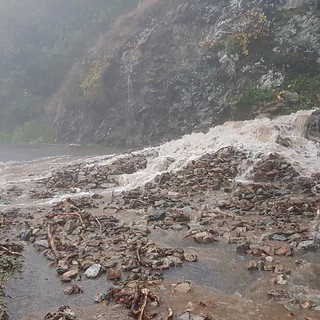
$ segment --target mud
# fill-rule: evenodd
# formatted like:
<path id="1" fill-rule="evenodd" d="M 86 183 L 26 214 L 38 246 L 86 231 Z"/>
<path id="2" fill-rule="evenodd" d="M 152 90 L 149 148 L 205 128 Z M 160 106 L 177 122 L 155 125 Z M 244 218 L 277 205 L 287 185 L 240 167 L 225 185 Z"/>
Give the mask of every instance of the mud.
<path id="1" fill-rule="evenodd" d="M 253 139 L 245 145 L 234 144 L 235 132 L 231 135 L 233 143 L 222 147 L 218 136 L 215 145 L 208 149 L 212 137 L 192 146 L 190 137 L 155 148 L 109 156 L 79 159 L 59 157 L 30 162 L 6 164 L 1 167 L 2 189 L 0 201 L 1 241 L 20 241 L 24 246 L 22 271 L 6 283 L 7 306 L 11 319 L 42 319 L 67 304 L 76 313 L 77 319 L 132 319 L 134 311 L 138 319 L 169 319 L 170 308 L 174 313 L 173 319 L 289 319 L 318 319 L 320 314 L 319 250 L 320 242 L 320 178 L 315 150 L 319 147 L 314 141 L 306 140 L 298 124 L 296 131 L 289 130 L 290 150 L 287 144 L 280 144 L 276 134 L 260 139 L 264 126 L 260 121 L 259 142 L 255 145 Z M 247 123 L 215 129 L 221 133 L 224 128 L 230 133 L 231 128 L 245 136 Z M 71 284 L 81 286 L 85 292 L 68 296 L 62 291 Z M 85 273 L 93 264 L 101 271 L 88 280 Z M 298 114 L 281 120 L 297 124 L 301 120 Z M 185 292 L 179 291 L 177 284 L 182 282 Z M 100 293 L 100 304 L 93 300 Z M 304 144 L 304 154 L 300 153 Z"/>

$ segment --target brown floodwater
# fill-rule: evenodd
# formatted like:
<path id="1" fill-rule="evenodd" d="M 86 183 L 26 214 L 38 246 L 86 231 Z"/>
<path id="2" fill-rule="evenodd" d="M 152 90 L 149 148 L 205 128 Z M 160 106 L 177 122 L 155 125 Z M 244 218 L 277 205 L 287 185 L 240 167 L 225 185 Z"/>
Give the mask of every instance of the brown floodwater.
<path id="1" fill-rule="evenodd" d="M 270 272 L 248 271 L 247 267 L 250 256 L 244 256 L 236 254 L 236 246 L 216 242 L 211 244 L 197 244 L 190 238 L 185 238 L 187 231 L 180 231 L 153 229 L 149 237 L 163 247 L 181 247 L 187 252 L 196 253 L 199 261 L 192 263 L 184 263 L 183 266 L 164 271 L 164 279 L 165 292 L 156 287 L 155 289 L 166 305 L 172 307 L 177 314 L 181 314 L 193 304 L 194 313 L 211 315 L 214 319 L 225 320 L 245 320 L 252 319 L 281 320 L 290 319 L 289 312 L 282 304 L 268 300 L 267 291 L 275 288 L 271 283 L 274 274 Z M 20 320 L 43 319 L 46 313 L 57 310 L 61 305 L 68 305 L 77 312 L 77 319 L 84 320 L 95 319 L 97 312 L 102 315 L 99 319 L 127 319 L 127 311 L 111 306 L 107 307 L 95 304 L 93 298 L 97 293 L 107 290 L 111 285 L 104 273 L 96 280 L 83 279 L 79 284 L 85 289 L 83 294 L 67 296 L 63 293 L 63 288 L 68 285 L 61 282 L 54 269 L 50 267 L 47 260 L 31 246 L 26 245 L 23 255 L 24 259 L 22 271 L 10 279 L 6 284 L 7 306 L 12 320 Z M 28 185 L 28 179 L 45 174 L 54 168 L 57 168 L 81 157 L 114 153 L 110 150 L 99 153 L 82 147 L 60 146 L 6 146 L 0 145 L 0 162 L 15 161 L 14 163 L 4 164 L 0 168 L 0 184 L 21 184 Z M 290 281 L 291 287 L 304 286 L 320 291 L 320 259 L 317 251 L 281 259 L 281 263 L 291 263 L 296 259 L 303 259 L 308 262 L 304 265 L 293 269 Z M 180 281 L 190 281 L 192 288 L 191 292 L 185 295 L 173 294 L 172 284 Z M 296 311 L 294 319 L 303 320 L 308 316 L 312 319 L 320 319 L 320 312 L 301 309 Z M 200 309 L 199 301 L 214 301 L 214 306 Z M 20 198 L 16 204 L 22 204 L 25 198 Z"/>

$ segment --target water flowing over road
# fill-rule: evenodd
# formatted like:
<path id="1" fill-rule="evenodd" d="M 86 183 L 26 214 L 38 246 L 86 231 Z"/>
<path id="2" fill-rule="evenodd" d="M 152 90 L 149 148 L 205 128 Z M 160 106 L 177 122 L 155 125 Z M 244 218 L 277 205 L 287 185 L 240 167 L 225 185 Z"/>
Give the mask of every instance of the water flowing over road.
<path id="1" fill-rule="evenodd" d="M 158 319 L 166 319 L 167 307 L 174 309 L 176 319 L 287 319 L 289 313 L 297 319 L 317 319 L 320 308 L 320 282 L 316 280 L 320 265 L 318 254 L 320 235 L 318 216 L 320 209 L 320 156 L 318 118 L 311 115 L 311 111 L 301 111 L 294 114 L 273 119 L 259 119 L 241 122 L 229 122 L 211 129 L 207 134 L 192 134 L 156 147 L 113 155 L 97 155 L 88 157 L 88 150 L 66 147 L 47 147 L 29 146 L 24 147 L 1 146 L 0 185 L 1 191 L 0 204 L 1 238 L 24 243 L 25 264 L 21 274 L 9 280 L 6 286 L 8 310 L 13 319 L 42 319 L 47 312 L 52 312 L 65 303 L 75 310 L 79 319 L 130 319 L 125 309 L 114 310 L 114 304 L 133 294 L 132 289 L 137 283 L 148 288 L 162 299 L 156 311 L 148 304 L 147 313 L 158 313 Z M 84 287 L 84 293 L 77 295 L 64 295 L 66 273 L 72 271 L 76 276 L 67 281 Z M 96 294 L 115 287 L 108 297 L 110 305 L 94 305 L 93 298 Z M 101 268 L 101 275 L 94 280 L 87 278 L 84 272 L 94 264 Z M 188 292 L 178 291 L 180 281 L 184 284 Z M 48 260 L 54 268 L 48 267 Z M 50 242 L 51 232 L 54 240 Z"/>

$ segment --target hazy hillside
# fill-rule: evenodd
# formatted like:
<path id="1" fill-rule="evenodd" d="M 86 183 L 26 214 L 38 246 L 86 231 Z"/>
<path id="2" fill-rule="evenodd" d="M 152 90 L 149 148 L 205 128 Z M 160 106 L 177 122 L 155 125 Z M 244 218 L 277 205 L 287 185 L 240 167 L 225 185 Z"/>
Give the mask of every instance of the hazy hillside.
<path id="1" fill-rule="evenodd" d="M 242 1 L 194 0 L 164 0 L 160 1 L 146 1 L 143 6 L 118 22 L 98 43 L 81 63 L 74 67 L 68 79 L 50 104 L 58 140 L 70 142 L 93 142 L 114 145 L 139 146 L 171 139 L 195 131 L 205 131 L 210 127 L 230 119 L 247 119 L 263 115 L 271 116 L 290 113 L 297 110 L 318 107 L 320 88 L 320 14 L 318 0 L 275 0 L 271 1 L 253 0 Z"/>
<path id="2" fill-rule="evenodd" d="M 88 1 L 78 0 L 63 1 L 59 0 L 30 0 L 26 1 L 10 0 L 0 0 L 0 127 L 1 137 L 5 138 L 4 131 L 11 131 L 29 121 L 42 115 L 48 100 L 60 87 L 66 73 L 78 59 L 83 57 L 88 48 L 93 45 L 100 34 L 104 34 L 113 23 L 118 15 L 137 6 L 139 0 L 124 0 L 120 1 L 112 0 L 103 1 L 99 0 Z M 15 132 L 15 137 L 9 134 L 6 138 L 21 139 L 25 133 L 42 135 L 42 130 L 34 121 L 32 126 L 27 124 Z"/>
<path id="3" fill-rule="evenodd" d="M 210 127 L 230 119 L 247 119 L 265 115 L 270 116 L 289 113 L 297 110 L 318 107 L 320 90 L 320 21 L 319 0 L 248 0 L 244 1 L 226 0 L 156 0 L 90 1 L 72 0 L 68 1 L 52 0 L 8 1 L 0 0 L 0 51 L 0 139 L 14 141 L 45 140 L 45 135 L 60 142 L 92 143 L 127 146 L 142 146 L 174 138 L 195 131 L 205 131 Z"/>

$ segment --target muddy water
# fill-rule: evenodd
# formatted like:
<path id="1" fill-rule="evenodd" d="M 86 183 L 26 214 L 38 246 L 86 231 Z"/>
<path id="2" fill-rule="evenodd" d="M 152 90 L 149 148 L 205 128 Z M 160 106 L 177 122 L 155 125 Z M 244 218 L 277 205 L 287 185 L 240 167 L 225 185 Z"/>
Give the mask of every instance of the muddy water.
<path id="1" fill-rule="evenodd" d="M 205 244 L 197 244 L 191 239 L 183 239 L 186 234 L 167 230 L 163 230 L 157 229 L 152 231 L 150 238 L 164 246 L 173 247 L 179 247 L 184 248 L 185 252 L 197 254 L 198 258 L 198 263 L 186 263 L 179 267 L 168 270 L 165 274 L 169 278 L 180 281 L 189 280 L 196 284 L 209 288 L 224 294 L 233 294 L 237 293 L 244 294 L 249 292 L 252 285 L 263 273 L 259 272 L 255 273 L 250 273 L 246 268 L 249 257 L 237 255 L 234 246 L 219 243 Z"/>
<path id="2" fill-rule="evenodd" d="M 168 293 L 163 296 L 169 306 L 173 306 L 177 312 L 185 312 L 187 301 L 198 301 L 202 299 L 216 300 L 218 306 L 209 312 L 214 318 L 231 320 L 266 319 L 288 319 L 288 311 L 281 305 L 268 300 L 267 292 L 272 288 L 271 281 L 274 274 L 260 271 L 248 272 L 247 267 L 249 257 L 237 255 L 234 246 L 217 243 L 197 245 L 192 239 L 186 238 L 187 232 L 157 229 L 153 229 L 149 238 L 166 247 L 181 247 L 187 252 L 197 253 L 198 263 L 186 263 L 181 267 L 177 267 L 164 272 Z M 258 159 L 260 152 L 276 152 L 288 159 L 293 159 L 297 170 L 309 174 L 320 170 L 320 164 L 318 156 L 319 146 L 303 138 L 299 123 L 309 114 L 302 113 L 295 116 L 290 116 L 274 121 L 261 119 L 253 122 L 231 123 L 213 129 L 206 135 L 201 134 L 191 135 L 156 148 L 143 151 L 149 155 L 147 168 L 130 175 L 124 175 L 119 178 L 119 189 L 140 186 L 162 171 L 177 170 L 189 161 L 207 152 L 213 152 L 226 145 L 240 145 L 247 150 L 251 150 L 253 160 Z M 80 283 L 84 288 L 84 295 L 67 297 L 63 293 L 64 286 L 44 258 L 31 247 L 27 247 L 24 253 L 25 261 L 22 273 L 9 281 L 7 285 L 7 294 L 13 298 L 7 300 L 11 319 L 42 319 L 46 312 L 65 304 L 69 305 L 77 311 L 78 318 L 86 320 L 91 319 L 86 312 L 91 308 L 96 308 L 92 299 L 97 292 L 103 291 L 109 286 L 103 274 L 98 280 L 85 280 Z M 52 170 L 68 164 L 90 153 L 73 153 L 73 148 L 67 150 L 63 149 L 55 153 L 29 146 L 14 150 L 7 147 L 0 149 L 1 161 L 19 161 L 0 165 L 0 187 L 4 185 L 18 185 L 28 192 L 28 184 L 34 179 L 45 176 Z M 301 258 L 309 262 L 302 267 L 292 270 L 292 286 L 304 285 L 319 290 L 320 286 L 318 276 L 320 271 L 318 253 L 311 252 L 300 257 L 285 257 L 292 265 L 294 259 Z M 172 294 L 170 284 L 187 279 L 192 283 L 193 291 L 189 296 L 180 297 Z M 22 196 L 11 206 L 49 205 L 51 201 L 58 199 L 37 199 L 37 203 Z M 292 148 L 288 148 L 275 143 L 275 138 L 279 133 L 290 138 L 292 142 Z M 83 160 L 97 164 L 108 163 L 108 157 Z M 309 311 L 302 310 L 297 313 L 296 319 L 305 319 Z M 250 167 L 244 165 L 244 173 L 238 179 L 245 182 L 246 172 L 250 172 Z M 116 317 L 106 316 L 100 319 L 125 319 L 118 311 Z M 8 205 L 0 203 L 0 211 Z M 279 258 L 281 264 L 286 262 Z"/>
<path id="3" fill-rule="evenodd" d="M 37 319 L 37 315 L 41 309 L 43 315 L 50 310 L 54 311 L 59 307 L 63 305 L 71 305 L 75 307 L 86 307 L 93 305 L 93 298 L 96 293 L 103 292 L 111 286 L 103 276 L 96 280 L 88 280 L 84 278 L 78 284 L 85 289 L 83 294 L 67 296 L 63 293 L 63 289 L 69 285 L 61 283 L 54 269 L 49 267 L 46 259 L 31 246 L 26 246 L 23 254 L 24 258 L 24 265 L 21 273 L 17 274 L 6 283 L 6 293 L 8 297 L 8 309 L 11 319 L 23 320 L 32 319 Z"/>
<path id="4" fill-rule="evenodd" d="M 88 156 L 101 155 L 113 153 L 117 153 L 120 149 L 92 149 L 80 146 L 74 145 L 48 145 L 26 144 L 21 145 L 9 144 L 0 144 L 0 162 L 19 161 L 30 161 L 43 158 L 60 156 L 83 157 Z"/>

